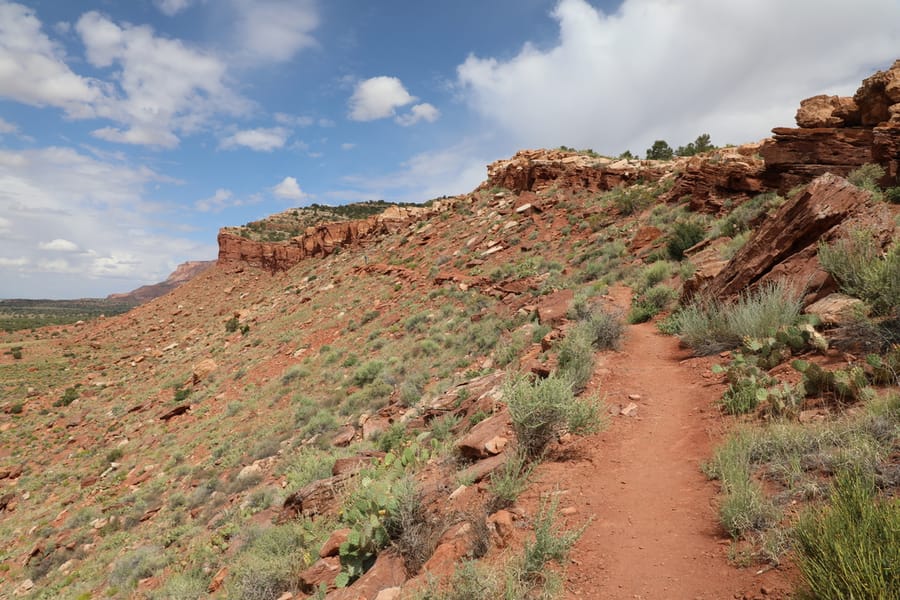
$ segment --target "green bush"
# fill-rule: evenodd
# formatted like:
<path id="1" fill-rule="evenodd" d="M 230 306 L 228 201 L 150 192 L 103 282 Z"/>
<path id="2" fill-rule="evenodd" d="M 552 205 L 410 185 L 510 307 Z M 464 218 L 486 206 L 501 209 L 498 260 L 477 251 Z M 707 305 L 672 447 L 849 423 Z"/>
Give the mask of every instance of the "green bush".
<path id="1" fill-rule="evenodd" d="M 802 514 L 794 532 L 797 561 L 810 597 L 823 600 L 866 599 L 895 600 L 900 592 L 900 501 L 896 498 L 877 498 L 873 480 L 852 472 L 843 472 L 836 478 L 830 506 L 822 506 L 809 509 Z"/>
<path id="2" fill-rule="evenodd" d="M 271 600 L 279 597 L 282 593 L 295 589 L 297 585 L 297 574 L 312 561 L 305 561 L 301 556 L 311 557 L 311 551 L 318 543 L 317 535 L 310 531 L 307 524 L 301 521 L 295 521 L 266 528 L 251 528 L 241 535 L 246 539 L 240 553 L 230 569 L 231 573 L 228 597 L 239 598 L 243 600 Z"/>
<path id="3" fill-rule="evenodd" d="M 675 223 L 668 237 L 667 244 L 667 249 L 670 255 L 674 260 L 681 261 L 684 257 L 684 251 L 700 242 L 704 238 L 705 232 L 703 226 L 698 223 L 691 221 L 680 221 Z"/>
<path id="4" fill-rule="evenodd" d="M 528 457 L 524 452 L 516 452 L 511 454 L 505 463 L 498 469 L 491 473 L 490 482 L 488 489 L 491 495 L 491 499 L 488 503 L 488 511 L 492 512 L 509 507 L 514 503 L 521 493 L 526 490 L 535 465 L 529 462 Z"/>
<path id="5" fill-rule="evenodd" d="M 783 282 L 763 286 L 751 292 L 741 294 L 736 302 L 726 303 L 717 299 L 699 298 L 677 312 L 673 317 L 671 325 L 682 340 L 698 354 L 704 355 L 739 346 L 745 337 L 764 338 L 771 336 L 781 327 L 796 324 L 800 317 L 801 303 L 796 292 Z"/>
<path id="6" fill-rule="evenodd" d="M 885 170 L 881 165 L 873 163 L 867 163 L 852 171 L 848 174 L 847 179 L 854 185 L 862 189 L 872 192 L 874 198 L 880 200 L 882 197 L 882 192 L 878 182 L 885 176 Z"/>
<path id="7" fill-rule="evenodd" d="M 667 308 L 674 301 L 677 296 L 677 291 L 669 286 L 661 284 L 652 287 L 637 295 L 632 301 L 632 306 L 628 316 L 629 323 L 639 323 L 646 322 L 659 313 Z"/>
<path id="8" fill-rule="evenodd" d="M 885 253 L 882 252 L 871 231 L 860 229 L 851 232 L 849 237 L 838 240 L 830 244 L 819 244 L 818 257 L 822 267 L 834 277 L 843 292 L 861 299 L 869 305 L 876 316 L 888 316 L 897 312 L 900 305 L 900 244 L 896 243 Z"/>
<path id="9" fill-rule="evenodd" d="M 72 403 L 79 398 L 78 386 L 74 386 L 72 387 L 66 388 L 63 394 L 59 399 L 54 402 L 54 407 L 61 407 L 68 406 Z"/>
<path id="10" fill-rule="evenodd" d="M 568 381 L 574 393 L 578 393 L 584 390 L 593 373 L 594 359 L 594 351 L 591 341 L 590 333 L 584 329 L 575 327 L 557 344 L 558 362 L 558 374 L 560 378 Z"/>
<path id="11" fill-rule="evenodd" d="M 514 430 L 521 449 L 530 458 L 539 457 L 553 438 L 564 429 L 579 434 L 588 433 L 596 430 L 600 424 L 599 410 L 595 402 L 576 399 L 574 395 L 571 382 L 564 378 L 552 375 L 548 378 L 531 382 L 523 377 L 508 380 L 504 386 L 503 395 L 508 406 Z"/>
<path id="12" fill-rule="evenodd" d="M 225 329 L 227 333 L 234 333 L 239 329 L 240 325 L 239 321 L 237 316 L 232 316 L 225 324 Z"/>
<path id="13" fill-rule="evenodd" d="M 353 383 L 358 386 L 363 386 L 374 381 L 382 371 L 384 367 L 384 363 L 376 360 L 371 360 L 360 366 L 354 373 L 352 379 Z"/>

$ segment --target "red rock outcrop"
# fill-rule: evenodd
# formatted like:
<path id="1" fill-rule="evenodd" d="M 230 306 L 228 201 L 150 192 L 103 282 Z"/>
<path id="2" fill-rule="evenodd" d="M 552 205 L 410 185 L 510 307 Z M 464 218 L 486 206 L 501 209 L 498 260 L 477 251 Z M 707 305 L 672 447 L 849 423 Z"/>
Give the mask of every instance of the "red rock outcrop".
<path id="1" fill-rule="evenodd" d="M 803 293 L 809 292 L 805 299 L 807 304 L 833 291 L 834 284 L 820 266 L 817 256 L 818 242 L 839 238 L 854 228 L 867 227 L 884 247 L 893 239 L 895 227 L 891 211 L 885 204 L 872 202 L 870 193 L 851 184 L 842 178 L 829 173 L 816 179 L 803 191 L 787 202 L 755 231 L 743 248 L 713 277 L 697 285 L 685 285 L 686 289 L 697 290 L 712 297 L 726 299 L 768 282 L 787 280 L 797 285 Z"/>
<path id="2" fill-rule="evenodd" d="M 516 193 L 543 190 L 553 186 L 594 191 L 604 191 L 636 182 L 639 178 L 645 181 L 655 181 L 668 172 L 666 165 L 658 161 L 628 160 L 618 160 L 566 151 L 537 149 L 519 151 L 510 159 L 497 161 L 487 166 L 488 178 L 478 189 L 506 188 Z"/>
<path id="3" fill-rule="evenodd" d="M 886 71 L 880 71 L 864 80 L 853 98 L 833 96 L 816 96 L 802 101 L 796 117 L 799 128 L 773 128 L 774 137 L 763 144 L 760 152 L 766 164 L 765 181 L 783 192 L 827 172 L 844 175 L 866 163 L 877 163 L 884 167 L 886 174 L 881 183 L 885 185 L 897 185 L 900 181 L 900 59 Z"/>
<path id="4" fill-rule="evenodd" d="M 686 196 L 690 197 L 689 205 L 692 211 L 715 214 L 722 209 L 726 199 L 745 199 L 769 189 L 763 178 L 765 164 L 758 154 L 761 144 L 749 144 L 743 146 L 718 149 L 709 153 L 680 159 L 676 159 L 675 170 L 680 174 L 676 176 L 673 187 L 660 198 L 664 201 L 677 201 Z"/>
<path id="5" fill-rule="evenodd" d="M 379 215 L 365 219 L 327 223 L 307 228 L 304 234 L 293 238 L 287 242 L 262 242 L 241 237 L 227 228 L 221 229 L 218 235 L 219 254 L 217 264 L 222 265 L 244 264 L 274 272 L 287 270 L 306 258 L 323 258 L 331 254 L 338 248 L 353 246 L 361 242 L 394 232 L 411 223 L 436 213 L 448 210 L 455 205 L 456 198 L 437 201 L 429 207 L 406 207 L 392 206 Z"/>

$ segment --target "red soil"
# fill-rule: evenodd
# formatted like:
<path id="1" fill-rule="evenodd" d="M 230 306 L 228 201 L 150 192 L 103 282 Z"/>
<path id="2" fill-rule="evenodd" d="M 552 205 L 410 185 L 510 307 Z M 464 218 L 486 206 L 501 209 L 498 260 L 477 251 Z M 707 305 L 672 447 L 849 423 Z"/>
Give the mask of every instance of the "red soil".
<path id="1" fill-rule="evenodd" d="M 538 471 L 538 483 L 521 502 L 532 511 L 537 505 L 536 495 L 559 489 L 561 506 L 571 528 L 582 524 L 589 516 L 594 518 L 571 553 L 572 563 L 567 569 L 566 598 L 663 599 L 785 598 L 791 586 L 789 572 L 757 565 L 741 570 L 728 562 L 729 537 L 718 526 L 716 502 L 717 484 L 706 479 L 699 466 L 710 457 L 720 436 L 721 418 L 715 404 L 723 388 L 709 372 L 710 359 L 692 359 L 675 338 L 661 335 L 652 323 L 628 327 L 622 352 L 599 354 L 592 386 L 611 407 L 629 404 L 629 395 L 639 395 L 637 417 L 613 416 L 607 430 L 571 445 L 566 461 L 544 463 Z"/>

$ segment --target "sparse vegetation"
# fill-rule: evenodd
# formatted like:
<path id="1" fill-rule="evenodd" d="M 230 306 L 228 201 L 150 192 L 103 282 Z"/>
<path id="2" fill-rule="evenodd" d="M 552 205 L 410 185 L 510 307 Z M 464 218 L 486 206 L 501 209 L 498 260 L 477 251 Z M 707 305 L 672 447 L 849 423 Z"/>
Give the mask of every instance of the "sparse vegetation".
<path id="1" fill-rule="evenodd" d="M 799 320 L 801 306 L 796 293 L 785 284 L 767 284 L 752 292 L 741 294 L 737 301 L 729 304 L 713 298 L 697 298 L 687 306 L 680 309 L 673 317 L 671 326 L 681 339 L 699 354 L 711 354 L 724 349 L 737 347 L 745 337 L 764 338 L 774 334 L 780 327 L 794 324 Z"/>
<path id="2" fill-rule="evenodd" d="M 598 406 L 594 401 L 575 398 L 571 382 L 565 378 L 551 375 L 550 377 L 532 382 L 520 377 L 510 379 L 504 387 L 503 396 L 509 408 L 510 414 L 519 445 L 527 456 L 531 458 L 539 457 L 553 438 L 563 430 L 568 430 L 579 434 L 594 431 L 600 426 L 600 420 Z"/>

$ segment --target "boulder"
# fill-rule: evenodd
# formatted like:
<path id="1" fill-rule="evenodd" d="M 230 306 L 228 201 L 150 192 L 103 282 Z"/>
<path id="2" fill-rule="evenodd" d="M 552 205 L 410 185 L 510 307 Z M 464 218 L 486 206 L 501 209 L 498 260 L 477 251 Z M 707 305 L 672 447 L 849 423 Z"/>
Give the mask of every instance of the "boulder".
<path id="1" fill-rule="evenodd" d="M 212 358 L 206 358 L 192 367 L 192 382 L 194 386 L 210 376 L 218 367 L 217 363 Z"/>
<path id="2" fill-rule="evenodd" d="M 483 459 L 501 452 L 509 438 L 510 421 L 508 411 L 504 410 L 478 423 L 463 437 L 456 444 L 456 448 L 463 457 L 471 459 Z M 502 443 L 497 441 L 503 439 Z"/>
<path id="3" fill-rule="evenodd" d="M 860 110 L 853 98 L 836 96 L 818 95 L 801 101 L 801 105 L 796 114 L 797 125 L 802 128 L 839 127 L 847 127 L 860 125 Z"/>
<path id="4" fill-rule="evenodd" d="M 374 600 L 382 590 L 401 586 L 406 580 L 406 573 L 403 558 L 391 551 L 385 551 L 380 554 L 371 568 L 351 585 L 346 588 L 337 590 L 327 595 L 327 600 Z"/>
<path id="5" fill-rule="evenodd" d="M 804 312 L 818 316 L 825 325 L 843 325 L 852 321 L 856 315 L 865 310 L 865 304 L 860 300 L 841 293 L 832 293 L 807 306 Z"/>
<path id="6" fill-rule="evenodd" d="M 574 300 L 574 291 L 571 289 L 564 289 L 552 293 L 542 298 L 536 309 L 538 318 L 541 324 L 553 326 L 561 324 L 565 319 L 569 308 Z"/>
<path id="7" fill-rule="evenodd" d="M 745 291 L 766 283 L 783 280 L 792 282 L 801 294 L 813 292 L 805 298 L 808 304 L 835 290 L 834 282 L 822 271 L 817 258 L 818 241 L 829 241 L 842 236 L 854 228 L 868 227 L 883 246 L 893 238 L 894 224 L 889 208 L 882 204 L 872 204 L 870 193 L 860 189 L 838 176 L 827 174 L 816 179 L 804 190 L 786 202 L 753 233 L 747 242 L 718 274 L 703 284 L 686 286 L 687 289 L 721 299 L 733 298 Z"/>
<path id="8" fill-rule="evenodd" d="M 886 71 L 879 71 L 864 80 L 853 99 L 859 108 L 862 126 L 874 126 L 888 122 L 900 123 L 900 111 L 897 110 L 897 106 L 900 102 L 900 58 Z"/>
<path id="9" fill-rule="evenodd" d="M 319 552 L 319 556 L 322 558 L 338 556 L 340 545 L 347 540 L 347 538 L 352 529 L 348 528 L 343 528 L 333 532 L 323 544 Z"/>
<path id="10" fill-rule="evenodd" d="M 341 570 L 340 559 L 336 556 L 328 556 L 319 559 L 308 568 L 301 572 L 298 576 L 298 581 L 300 589 L 307 594 L 313 594 L 323 583 L 327 590 L 335 590 L 335 581 Z"/>

